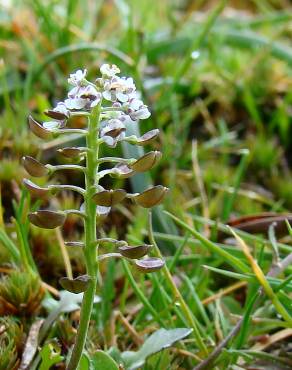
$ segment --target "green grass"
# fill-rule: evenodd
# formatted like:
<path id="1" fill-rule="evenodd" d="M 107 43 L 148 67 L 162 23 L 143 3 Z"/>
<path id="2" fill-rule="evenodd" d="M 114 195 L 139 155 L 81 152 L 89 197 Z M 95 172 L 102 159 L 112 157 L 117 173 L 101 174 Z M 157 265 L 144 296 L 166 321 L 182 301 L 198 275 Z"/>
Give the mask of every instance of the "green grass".
<path id="1" fill-rule="evenodd" d="M 26 283 L 28 307 L 22 310 L 33 314 L 22 315 L 0 299 L 0 313 L 17 319 L 26 338 L 39 317 L 46 320 L 46 331 L 37 347 L 52 348 L 66 359 L 73 342 L 78 314 L 73 313 L 79 303 L 64 299 L 62 309 L 54 298 L 61 289 L 57 282 L 66 272 L 57 234 L 30 227 L 26 220 L 30 200 L 21 190 L 21 181 L 25 174 L 20 162 L 22 155 L 33 155 L 46 162 L 63 164 L 62 159 L 52 150 L 69 145 L 68 139 L 40 144 L 27 130 L 27 116 L 31 112 L 40 120 L 44 118 L 42 112 L 64 96 L 67 88 L 66 79 L 69 73 L 79 68 L 87 68 L 92 79 L 103 62 L 116 63 L 125 75 L 133 76 L 145 101 L 151 109 L 152 117 L 131 128 L 133 134 L 159 128 L 162 134 L 152 150 L 162 150 L 163 156 L 158 166 L 146 175 L 142 174 L 115 184 L 138 193 L 151 184 L 161 183 L 171 189 L 163 204 L 152 211 L 153 232 L 149 235 L 148 212 L 127 204 L 119 205 L 99 228 L 100 236 L 119 237 L 135 244 L 149 242 L 157 244 L 152 256 L 163 254 L 167 267 L 154 274 L 140 275 L 125 262 L 114 260 L 101 262 L 98 291 L 99 301 L 95 303 L 87 346 L 89 356 L 101 348 L 117 360 L 120 352 L 137 351 L 149 335 L 159 329 L 193 328 L 192 333 L 169 348 L 145 359 L 142 369 L 234 369 L 260 365 L 266 369 L 271 362 L 277 367 L 292 367 L 292 358 L 288 351 L 289 338 L 287 329 L 291 327 L 291 264 L 291 234 L 287 231 L 280 235 L 267 226 L 265 236 L 242 231 L 235 232 L 246 242 L 249 252 L 234 242 L 230 244 L 222 236 L 223 231 L 231 235 L 226 225 L 230 218 L 266 212 L 288 213 L 292 206 L 291 191 L 291 121 L 292 85 L 291 8 L 286 0 L 240 1 L 181 1 L 127 0 L 83 2 L 79 0 L 58 1 L 12 0 L 0 9 L 0 170 L 1 192 L 0 227 L 0 264 L 1 284 L 5 286 L 12 271 L 15 280 L 20 281 L 28 274 L 33 274 L 32 281 L 40 276 L 46 293 L 44 303 L 32 308 L 30 279 Z M 77 218 L 72 217 L 61 232 L 64 240 L 83 239 L 82 228 Z M 80 200 L 63 191 L 51 205 L 61 208 L 75 208 Z M 74 277 L 84 272 L 84 263 L 78 248 L 69 248 Z M 3 337 L 5 359 L 19 357 L 25 346 L 15 348 L 13 340 Z M 123 144 L 115 149 L 115 154 L 137 157 L 143 153 L 142 148 Z M 68 180 L 75 185 L 82 185 L 82 178 L 69 173 L 55 175 L 59 184 Z M 37 351 L 31 363 L 32 368 L 38 368 L 42 357 Z M 280 273 L 273 267 L 281 261 L 285 261 Z M 264 346 L 267 335 L 273 340 L 273 346 Z M 73 142 L 83 146 L 82 138 L 76 137 Z M 109 150 L 104 149 L 103 156 L 113 155 Z M 106 245 L 105 252 L 114 252 Z M 104 187 L 112 186 L 109 180 Z"/>

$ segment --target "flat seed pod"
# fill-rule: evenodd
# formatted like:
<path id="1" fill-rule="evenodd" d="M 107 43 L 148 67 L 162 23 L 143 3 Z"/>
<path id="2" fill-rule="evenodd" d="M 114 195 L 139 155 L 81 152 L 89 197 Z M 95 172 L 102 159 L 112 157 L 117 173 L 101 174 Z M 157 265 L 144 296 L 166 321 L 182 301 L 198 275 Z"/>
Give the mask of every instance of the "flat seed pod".
<path id="1" fill-rule="evenodd" d="M 140 145 L 142 146 L 147 144 L 155 139 L 159 136 L 159 129 L 155 129 L 147 132 L 139 138 L 138 137 L 136 145 Z"/>
<path id="2" fill-rule="evenodd" d="M 122 189 L 118 189 L 114 190 L 103 190 L 97 193 L 93 196 L 93 199 L 96 204 L 100 206 L 110 207 L 122 201 L 126 196 L 126 191 Z"/>
<path id="3" fill-rule="evenodd" d="M 50 191 L 48 188 L 42 188 L 35 184 L 31 181 L 27 179 L 23 179 L 23 183 L 24 185 L 29 191 L 32 197 L 36 198 L 40 198 L 44 199 L 45 198 L 49 195 Z"/>
<path id="4" fill-rule="evenodd" d="M 114 172 L 110 174 L 111 177 L 115 177 L 125 179 L 123 178 L 128 178 L 135 174 L 135 172 L 131 167 L 130 169 L 127 165 L 121 164 L 118 165 L 114 167 Z"/>
<path id="5" fill-rule="evenodd" d="M 77 294 L 84 292 L 86 290 L 91 279 L 88 275 L 81 275 L 74 279 L 70 279 L 67 277 L 63 277 L 59 279 L 59 282 L 62 287 L 66 290 L 72 293 Z"/>
<path id="6" fill-rule="evenodd" d="M 29 126 L 32 132 L 38 137 L 42 139 L 48 139 L 52 137 L 52 133 L 48 130 L 43 127 L 40 123 L 33 119 L 33 118 L 30 114 L 29 119 Z"/>
<path id="7" fill-rule="evenodd" d="M 147 273 L 152 272 L 154 272 L 160 269 L 164 266 L 165 263 L 166 262 L 158 258 L 156 258 L 150 257 L 152 258 L 148 258 L 141 260 L 139 260 L 135 261 L 136 268 L 141 272 Z"/>
<path id="8" fill-rule="evenodd" d="M 145 208 L 150 208 L 159 204 L 163 201 L 164 197 L 168 191 L 169 189 L 161 185 L 158 185 L 148 189 L 132 198 L 137 204 Z"/>
<path id="9" fill-rule="evenodd" d="M 84 243 L 80 242 L 72 241 L 67 241 L 69 242 L 65 242 L 65 245 L 69 247 L 74 247 L 83 248 L 85 246 Z"/>
<path id="10" fill-rule="evenodd" d="M 53 229 L 55 228 L 63 225 L 65 221 L 66 217 L 65 213 L 60 211 L 42 210 L 40 210 L 35 212 L 29 213 L 28 217 L 31 223 L 41 228 L 49 229 Z"/>
<path id="11" fill-rule="evenodd" d="M 144 172 L 149 170 L 158 162 L 161 157 L 161 152 L 157 151 L 151 151 L 146 154 L 138 159 L 132 164 L 128 166 L 137 172 Z"/>
<path id="12" fill-rule="evenodd" d="M 151 249 L 152 245 L 147 245 L 129 246 L 126 245 L 118 247 L 118 249 L 119 253 L 123 256 L 127 258 L 133 259 L 137 259 L 142 257 L 146 255 L 149 251 Z"/>
<path id="13" fill-rule="evenodd" d="M 79 156 L 79 155 L 83 153 L 83 151 L 77 147 L 66 147 L 64 148 L 56 150 L 62 155 L 67 158 L 75 158 Z"/>
<path id="14" fill-rule="evenodd" d="M 29 174 L 34 177 L 40 177 L 45 176 L 49 174 L 49 170 L 46 168 L 47 167 L 32 157 L 28 156 L 26 156 L 22 158 L 22 163 L 24 167 Z"/>
<path id="15" fill-rule="evenodd" d="M 49 109 L 49 110 L 44 111 L 44 115 L 45 113 L 47 116 L 56 120 L 58 120 L 62 121 L 67 119 L 68 117 L 68 115 L 60 111 L 57 111 Z"/>

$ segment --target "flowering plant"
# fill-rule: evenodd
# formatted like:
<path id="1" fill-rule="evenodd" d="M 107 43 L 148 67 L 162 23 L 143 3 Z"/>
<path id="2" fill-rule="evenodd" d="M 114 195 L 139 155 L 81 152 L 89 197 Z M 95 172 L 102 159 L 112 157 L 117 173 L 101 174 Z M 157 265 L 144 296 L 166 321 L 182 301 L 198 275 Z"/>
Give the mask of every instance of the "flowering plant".
<path id="1" fill-rule="evenodd" d="M 78 133 L 86 138 L 86 147 L 66 147 L 58 150 L 62 155 L 76 161 L 85 158 L 85 165 L 75 164 L 56 165 L 44 164 L 29 156 L 23 158 L 24 167 L 31 176 L 40 177 L 52 174 L 57 171 L 71 169 L 82 172 L 85 177 L 85 188 L 71 185 L 49 185 L 45 187 L 40 187 L 28 179 L 24 179 L 24 184 L 32 196 L 43 199 L 62 190 L 71 190 L 80 193 L 84 200 L 79 209 L 58 211 L 49 209 L 42 209 L 29 214 L 29 221 L 38 227 L 52 229 L 63 225 L 68 214 L 72 213 L 81 216 L 84 221 L 85 239 L 84 243 L 79 241 L 66 242 L 67 246 L 75 246 L 82 247 L 86 266 L 86 274 L 72 279 L 66 277 L 60 278 L 60 283 L 65 289 L 75 293 L 84 293 L 79 326 L 75 343 L 67 369 L 76 369 L 78 365 L 84 347 L 97 284 L 98 264 L 100 260 L 113 257 L 120 258 L 125 258 L 137 267 L 141 272 L 152 272 L 158 270 L 164 265 L 164 261 L 158 258 L 145 257 L 152 245 L 129 246 L 127 242 L 108 238 L 97 238 L 96 225 L 97 219 L 101 219 L 107 216 L 113 206 L 125 199 L 129 198 L 142 207 L 149 208 L 161 203 L 168 189 L 160 185 L 152 187 L 140 193 L 129 194 L 123 189 L 108 190 L 103 188 L 99 183 L 104 176 L 110 176 L 114 178 L 127 178 L 137 173 L 146 171 L 152 168 L 161 157 L 161 153 L 157 151 L 150 151 L 138 159 L 109 157 L 99 158 L 99 147 L 103 144 L 113 148 L 120 142 L 124 141 L 134 145 L 146 145 L 158 136 L 160 130 L 154 129 L 139 137 L 132 135 L 127 137 L 127 126 L 140 119 L 147 119 L 150 115 L 148 108 L 140 98 L 132 78 L 119 77 L 120 69 L 114 65 L 105 64 L 100 67 L 101 76 L 93 83 L 86 79 L 87 70 L 79 70 L 69 76 L 68 83 L 73 86 L 64 102 L 57 103 L 56 107 L 45 112 L 52 120 L 40 124 L 33 117 L 29 116 L 29 126 L 34 134 L 43 139 L 48 139 L 65 134 Z M 66 128 L 66 123 L 73 116 L 87 116 L 88 124 L 86 129 Z M 112 242 L 116 247 L 118 252 L 98 255 L 98 246 Z M 110 167 L 99 171 L 100 163 L 108 163 Z"/>

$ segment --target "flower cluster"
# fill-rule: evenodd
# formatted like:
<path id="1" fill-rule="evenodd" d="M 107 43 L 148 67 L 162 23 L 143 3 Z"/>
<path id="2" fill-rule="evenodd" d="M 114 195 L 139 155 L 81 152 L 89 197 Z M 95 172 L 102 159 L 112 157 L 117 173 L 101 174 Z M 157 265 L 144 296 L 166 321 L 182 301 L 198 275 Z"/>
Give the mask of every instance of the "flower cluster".
<path id="1" fill-rule="evenodd" d="M 116 146 L 117 142 L 124 139 L 127 125 L 139 120 L 149 118 L 150 114 L 148 108 L 139 97 L 136 87 L 132 78 L 122 77 L 117 76 L 120 72 L 119 68 L 115 65 L 103 64 L 100 69 L 101 77 L 96 79 L 95 84 L 89 82 L 86 78 L 87 70 L 78 70 L 68 78 L 68 83 L 73 86 L 64 102 L 59 102 L 54 109 L 47 111 L 47 115 L 56 120 L 44 123 L 45 129 L 52 130 L 64 127 L 66 121 L 73 112 L 84 111 L 89 112 L 103 100 L 103 104 L 105 108 L 102 114 L 102 119 L 99 132 L 100 136 L 106 144 L 112 147 Z"/>

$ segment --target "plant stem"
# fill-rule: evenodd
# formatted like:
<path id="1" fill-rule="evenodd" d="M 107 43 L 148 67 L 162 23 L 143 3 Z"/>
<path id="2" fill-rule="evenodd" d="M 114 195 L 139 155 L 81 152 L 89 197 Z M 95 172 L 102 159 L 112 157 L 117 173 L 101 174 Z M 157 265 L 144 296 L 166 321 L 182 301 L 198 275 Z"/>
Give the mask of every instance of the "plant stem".
<path id="1" fill-rule="evenodd" d="M 98 170 L 98 159 L 99 143 L 97 139 L 98 130 L 100 118 L 101 103 L 93 110 L 89 119 L 89 123 L 87 141 L 87 148 L 89 149 L 87 153 L 87 169 L 85 175 L 85 189 L 86 191 L 84 197 L 86 218 L 84 222 L 85 232 L 85 241 L 84 254 L 87 273 L 91 279 L 88 288 L 84 293 L 81 310 L 79 326 L 76 339 L 68 366 L 66 370 L 76 370 L 78 366 L 85 344 L 89 324 L 96 290 L 98 266 L 97 261 L 97 246 L 95 245 L 96 237 L 96 204 L 92 201 L 92 197 L 96 191 L 97 179 L 96 174 Z"/>

